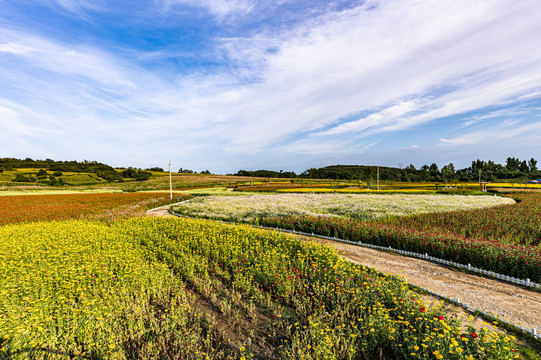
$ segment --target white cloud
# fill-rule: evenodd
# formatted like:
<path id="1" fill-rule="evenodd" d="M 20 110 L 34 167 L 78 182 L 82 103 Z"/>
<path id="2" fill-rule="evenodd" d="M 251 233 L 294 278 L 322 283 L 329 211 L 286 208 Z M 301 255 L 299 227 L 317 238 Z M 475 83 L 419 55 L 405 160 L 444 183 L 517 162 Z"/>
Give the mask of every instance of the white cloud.
<path id="1" fill-rule="evenodd" d="M 176 4 L 180 4 L 204 8 L 218 19 L 222 19 L 229 15 L 243 16 L 251 12 L 254 8 L 256 4 L 256 0 L 163 0 L 162 5 L 167 9 Z"/>
<path id="2" fill-rule="evenodd" d="M 503 140 L 513 139 L 517 137 L 541 132 L 541 122 L 517 125 L 520 123 L 516 121 L 511 121 L 504 121 L 495 125 L 485 127 L 480 130 L 467 133 L 461 135 L 450 139 L 445 138 L 441 138 L 440 141 L 445 144 L 454 145 L 478 145 L 499 142 Z"/>
<path id="3" fill-rule="evenodd" d="M 541 53 L 537 39 L 541 38 L 541 30 L 532 8 L 541 8 L 535 1 L 509 7 L 506 2 L 474 3 L 466 1 L 442 2 L 372 2 L 356 9 L 328 15 L 285 34 L 274 36 L 266 34 L 274 51 L 266 53 L 261 45 L 265 40 L 264 34 L 259 34 L 250 41 L 228 47 L 234 49 L 233 58 L 242 58 L 254 48 L 261 61 L 251 61 L 263 67 L 257 73 L 263 80 L 255 85 L 245 88 L 241 103 L 255 115 L 234 113 L 243 125 L 238 137 L 231 138 L 232 142 L 249 148 L 266 145 L 288 134 L 318 129 L 331 125 L 337 120 L 362 111 L 375 111 L 375 115 L 326 130 L 322 135 L 342 135 L 353 129 L 372 129 L 367 133 L 395 131 L 430 121 L 439 117 L 450 116 L 492 105 L 503 104 L 541 88 Z"/>
<path id="4" fill-rule="evenodd" d="M 0 29 L 0 62 L 0 85 L 12 87 L 15 91 L 0 90 L 0 96 L 14 101 L 16 92 L 22 94 L 18 101 L 28 108 L 36 108 L 36 122 L 64 131 L 85 144 L 102 143 L 104 154 L 120 151 L 116 147 L 137 148 L 123 137 L 139 144 L 154 144 L 149 157 L 174 149 L 196 159 L 209 159 L 214 152 L 234 159 L 275 149 L 277 156 L 362 152 L 364 147 L 375 139 L 359 142 L 359 138 L 411 128 L 438 119 L 498 105 L 511 105 L 516 102 L 541 98 L 541 26 L 537 14 L 541 12 L 541 3 L 533 0 L 511 3 L 507 1 L 473 2 L 465 0 L 429 1 L 406 0 L 384 1 L 371 0 L 355 8 L 326 14 L 280 31 L 273 28 L 253 34 L 221 38 L 218 61 L 227 61 L 213 73 L 184 75 L 143 69 L 131 60 L 96 47 L 68 45 L 40 35 Z M 168 0 L 164 6 L 185 5 L 202 7 L 218 18 L 251 15 L 260 3 L 248 0 L 214 1 Z M 59 0 L 60 5 L 75 12 L 90 9 L 90 2 Z M 475 143 L 470 137 L 446 137 L 448 143 Z M 507 129 L 520 129 L 520 125 L 507 125 Z"/>
<path id="5" fill-rule="evenodd" d="M 9 64 L 15 68 L 20 68 L 23 72 L 34 71 L 41 71 L 59 76 L 70 76 L 84 78 L 111 89 L 117 90 L 135 87 L 134 83 L 129 79 L 116 59 L 107 52 L 94 48 L 82 46 L 78 47 L 68 46 L 34 35 L 0 29 L 0 52 L 18 57 Z M 5 69 L 11 71 L 15 69 Z"/>

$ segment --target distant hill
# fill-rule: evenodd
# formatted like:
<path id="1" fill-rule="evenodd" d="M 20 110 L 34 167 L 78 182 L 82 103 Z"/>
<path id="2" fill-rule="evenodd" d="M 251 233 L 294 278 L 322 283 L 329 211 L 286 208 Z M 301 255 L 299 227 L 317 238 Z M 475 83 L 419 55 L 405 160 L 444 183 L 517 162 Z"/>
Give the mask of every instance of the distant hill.
<path id="1" fill-rule="evenodd" d="M 537 168 L 537 162 L 533 157 L 529 161 L 508 157 L 504 166 L 491 161 L 476 160 L 472 161 L 472 165 L 463 169 L 456 169 L 452 163 L 445 165 L 441 169 L 434 163 L 417 168 L 411 164 L 403 168 L 379 166 L 379 179 L 390 181 L 417 182 L 425 181 L 436 182 L 450 182 L 454 181 L 465 182 L 472 182 L 479 181 L 479 175 L 482 181 L 512 180 L 517 181 L 527 181 L 541 178 L 541 172 Z M 357 165 L 332 165 L 319 168 L 310 168 L 299 174 L 291 172 L 264 170 L 251 171 L 241 170 L 234 175 L 273 178 L 298 178 L 348 180 L 356 180 L 369 181 L 377 178 L 377 166 Z"/>
<path id="2" fill-rule="evenodd" d="M 34 160 L 30 158 L 27 158 L 23 160 L 14 158 L 0 158 L 0 171 L 18 169 L 32 168 L 37 169 L 42 169 L 50 171 L 71 172 L 75 172 L 94 173 L 99 177 L 107 181 L 121 180 L 123 176 L 112 167 L 108 165 L 94 161 L 90 161 L 84 160 L 83 162 L 73 161 L 56 161 L 51 159 L 39 160 Z"/>

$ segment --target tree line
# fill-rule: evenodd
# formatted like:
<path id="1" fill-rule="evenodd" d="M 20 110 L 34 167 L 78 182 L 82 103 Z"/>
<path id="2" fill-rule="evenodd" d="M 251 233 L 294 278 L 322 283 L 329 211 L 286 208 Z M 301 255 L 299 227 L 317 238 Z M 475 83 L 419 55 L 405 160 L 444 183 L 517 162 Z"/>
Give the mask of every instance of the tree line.
<path id="1" fill-rule="evenodd" d="M 425 181 L 436 182 L 465 182 L 484 181 L 493 182 L 501 180 L 527 181 L 541 178 L 541 172 L 537 167 L 537 161 L 533 158 L 527 161 L 512 157 L 508 157 L 504 165 L 498 164 L 491 160 L 487 161 L 479 160 L 472 161 L 471 166 L 461 169 L 456 169 L 452 162 L 439 169 L 438 164 L 424 165 L 418 168 L 411 164 L 403 168 L 379 166 L 379 179 L 390 181 L 417 182 Z M 258 170 L 254 171 L 241 170 L 231 175 L 273 178 L 299 178 L 345 180 L 355 180 L 366 181 L 375 180 L 377 176 L 377 166 L 357 165 L 332 165 L 324 167 L 308 169 L 299 174 L 289 171 Z"/>

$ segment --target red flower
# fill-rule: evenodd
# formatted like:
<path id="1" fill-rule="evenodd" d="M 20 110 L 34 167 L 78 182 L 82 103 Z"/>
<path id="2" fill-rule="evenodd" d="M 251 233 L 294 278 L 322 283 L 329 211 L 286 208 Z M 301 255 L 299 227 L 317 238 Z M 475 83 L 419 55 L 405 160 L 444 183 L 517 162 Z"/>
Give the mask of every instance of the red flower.
<path id="1" fill-rule="evenodd" d="M 427 311 L 426 310 L 426 309 L 423 305 L 421 308 L 420 306 L 420 311 L 423 312 Z"/>
<path id="2" fill-rule="evenodd" d="M 444 317 L 442 316 L 437 316 L 438 320 L 444 320 Z"/>
<path id="3" fill-rule="evenodd" d="M 479 336 L 474 332 L 472 332 L 471 335 L 473 338 L 477 338 Z"/>

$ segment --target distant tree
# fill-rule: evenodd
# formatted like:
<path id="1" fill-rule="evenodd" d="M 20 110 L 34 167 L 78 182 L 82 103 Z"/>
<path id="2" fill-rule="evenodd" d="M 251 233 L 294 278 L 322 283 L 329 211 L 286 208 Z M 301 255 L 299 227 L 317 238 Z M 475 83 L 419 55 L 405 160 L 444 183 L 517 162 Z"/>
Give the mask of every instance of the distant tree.
<path id="1" fill-rule="evenodd" d="M 11 181 L 16 182 L 28 182 L 28 179 L 22 174 L 16 174 L 15 178 Z"/>
<path id="2" fill-rule="evenodd" d="M 151 173 L 146 171 L 138 170 L 135 175 L 135 179 L 138 181 L 144 181 L 150 179 L 150 178 L 152 175 Z"/>
<path id="3" fill-rule="evenodd" d="M 209 170 L 205 170 L 200 173 L 202 174 L 209 174 L 210 176 L 211 172 Z"/>
<path id="4" fill-rule="evenodd" d="M 439 175 L 439 171 L 438 166 L 434 163 L 432 163 L 429 168 L 429 172 L 432 177 L 437 177 Z"/>
<path id="5" fill-rule="evenodd" d="M 153 168 L 148 168 L 145 170 L 159 172 L 164 172 L 164 169 L 160 167 L 151 167 Z"/>
<path id="6" fill-rule="evenodd" d="M 442 177 L 444 181 L 446 187 L 447 187 L 447 183 L 450 178 L 451 174 L 451 172 L 449 168 L 445 167 L 441 170 Z"/>
<path id="7" fill-rule="evenodd" d="M 428 181 L 430 177 L 429 168 L 429 166 L 425 164 L 420 167 L 419 172 L 420 180 L 424 181 Z"/>
<path id="8" fill-rule="evenodd" d="M 122 172 L 122 177 L 127 178 L 134 178 L 138 181 L 142 181 L 147 180 L 153 175 L 150 172 L 136 169 L 129 167 L 129 168 L 123 171 Z"/>
<path id="9" fill-rule="evenodd" d="M 125 178 L 135 178 L 135 173 L 136 175 L 137 170 L 131 167 L 130 167 L 127 169 L 122 171 L 122 177 Z"/>
<path id="10" fill-rule="evenodd" d="M 523 173 L 528 173 L 530 169 L 526 161 L 525 160 L 521 162 L 519 166 L 519 171 Z"/>
<path id="11" fill-rule="evenodd" d="M 118 172 L 113 169 L 108 169 L 104 170 L 95 172 L 97 176 L 109 182 L 112 182 L 116 180 L 121 181 L 122 179 L 122 174 Z"/>
<path id="12" fill-rule="evenodd" d="M 15 178 L 15 179 L 11 180 L 14 182 L 35 182 L 38 180 L 32 176 L 25 176 L 22 174 L 17 174 Z"/>
<path id="13" fill-rule="evenodd" d="M 528 165 L 530 172 L 536 171 L 537 169 L 537 165 L 536 167 L 537 162 L 533 157 L 529 160 Z"/>
<path id="14" fill-rule="evenodd" d="M 178 173 L 194 173 L 194 171 L 187 169 L 180 168 L 178 171 Z"/>
<path id="15" fill-rule="evenodd" d="M 506 161 L 506 169 L 509 171 L 518 171 L 519 169 L 520 164 L 520 160 L 517 158 L 512 157 L 508 157 Z"/>
<path id="16" fill-rule="evenodd" d="M 38 177 L 42 176 L 46 176 L 48 175 L 46 170 L 42 169 L 40 169 L 37 174 Z"/>
<path id="17" fill-rule="evenodd" d="M 56 177 L 59 177 L 63 175 L 62 172 L 57 171 L 52 174 Z"/>

